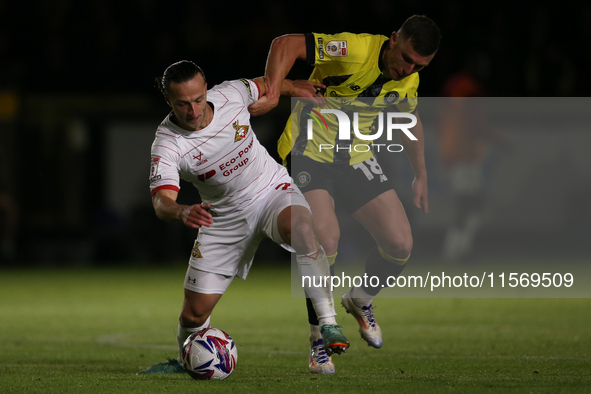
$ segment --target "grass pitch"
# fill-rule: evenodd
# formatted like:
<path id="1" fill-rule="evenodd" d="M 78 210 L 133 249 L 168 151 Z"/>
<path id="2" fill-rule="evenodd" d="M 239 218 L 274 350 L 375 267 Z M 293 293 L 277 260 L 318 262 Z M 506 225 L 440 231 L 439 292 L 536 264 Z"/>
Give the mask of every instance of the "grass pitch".
<path id="1" fill-rule="evenodd" d="M 308 330 L 304 300 L 290 298 L 289 263 L 276 268 L 258 267 L 256 263 L 247 281 L 235 280 L 214 311 L 211 324 L 229 333 L 236 341 L 239 356 L 236 371 L 225 381 L 195 381 L 186 375 L 138 376 L 134 374 L 157 362 L 176 356 L 176 328 L 182 300 L 182 285 L 185 269 L 182 265 L 157 268 L 29 269 L 0 271 L 0 393 L 78 393 L 243 392 L 355 392 L 438 393 L 457 392 L 524 393 L 582 393 L 591 391 L 591 299 L 378 299 L 376 316 L 384 334 L 384 346 L 380 349 L 370 348 L 360 340 L 355 321 L 338 306 L 337 320 L 352 343 L 347 354 L 333 357 L 338 372 L 332 376 L 311 375 L 307 368 Z"/>

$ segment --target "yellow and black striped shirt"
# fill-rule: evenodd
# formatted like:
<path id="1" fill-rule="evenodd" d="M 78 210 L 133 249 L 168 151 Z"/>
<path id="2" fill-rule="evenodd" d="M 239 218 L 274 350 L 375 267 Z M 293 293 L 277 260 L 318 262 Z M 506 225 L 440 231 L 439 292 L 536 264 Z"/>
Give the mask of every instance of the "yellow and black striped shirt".
<path id="1" fill-rule="evenodd" d="M 400 81 L 385 78 L 382 73 L 383 65 L 381 59 L 384 50 L 388 44 L 389 37 L 380 35 L 341 33 L 335 35 L 314 33 L 306 35 L 307 62 L 315 66 L 309 80 L 321 83 L 327 86 L 325 95 L 328 99 L 326 109 L 346 109 L 356 112 L 357 106 L 367 108 L 369 102 L 375 115 L 369 117 L 360 115 L 359 130 L 361 134 L 370 134 L 376 118 L 375 111 L 395 107 L 398 112 L 414 112 L 416 107 L 417 90 L 419 82 L 418 73 L 414 73 Z M 369 151 L 358 152 L 352 149 L 319 149 L 320 144 L 331 144 L 335 146 L 343 142 L 338 140 L 338 124 L 336 116 L 332 114 L 324 114 L 325 125 L 314 123 L 313 132 L 314 138 L 308 141 L 305 119 L 312 109 L 320 112 L 319 108 L 307 108 L 302 101 L 297 103 L 278 142 L 278 152 L 284 163 L 291 150 L 292 155 L 303 155 L 319 162 L 328 163 L 347 163 L 353 165 L 372 157 L 373 153 Z M 351 132 L 351 140 L 346 143 L 353 145 L 369 143 L 358 138 Z M 363 98 L 356 101 L 350 98 Z"/>

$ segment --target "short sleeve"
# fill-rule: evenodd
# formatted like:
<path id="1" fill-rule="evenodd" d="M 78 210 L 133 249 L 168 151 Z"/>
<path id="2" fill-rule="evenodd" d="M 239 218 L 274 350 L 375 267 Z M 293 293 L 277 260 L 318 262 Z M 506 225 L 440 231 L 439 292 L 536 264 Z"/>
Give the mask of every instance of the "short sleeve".
<path id="1" fill-rule="evenodd" d="M 173 190 L 178 192 L 180 189 L 180 180 L 178 164 L 180 157 L 175 148 L 157 139 L 152 146 L 152 150 L 150 168 L 149 183 L 151 195 L 154 195 L 158 190 L 165 189 Z"/>
<path id="2" fill-rule="evenodd" d="M 259 100 L 260 98 L 260 89 L 258 85 L 254 80 L 248 79 L 240 79 L 234 84 L 242 94 L 244 101 L 245 105 L 249 105 Z"/>

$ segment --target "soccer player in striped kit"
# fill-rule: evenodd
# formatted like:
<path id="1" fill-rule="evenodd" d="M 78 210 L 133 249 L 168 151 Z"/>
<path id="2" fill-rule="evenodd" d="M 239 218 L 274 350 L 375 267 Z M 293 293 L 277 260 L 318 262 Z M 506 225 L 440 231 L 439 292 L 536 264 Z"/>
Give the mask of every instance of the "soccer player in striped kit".
<path id="1" fill-rule="evenodd" d="M 304 96 L 317 104 L 307 109 L 319 112 L 322 107 L 349 98 L 374 100 L 376 108 L 382 112 L 394 107 L 397 112 L 412 113 L 418 121 L 410 131 L 418 139 L 414 142 L 400 132 L 402 145 L 411 163 L 415 176 L 412 186 L 415 206 L 428 213 L 427 173 L 425 165 L 423 130 L 416 107 L 419 79 L 418 72 L 430 63 L 438 49 L 441 35 L 434 22 L 422 15 L 414 15 L 406 20 L 398 31 L 394 31 L 390 36 L 346 33 L 332 34 L 292 34 L 279 37 L 273 41 L 268 57 L 265 78 L 267 85 L 267 100 L 254 105 L 251 112 L 255 115 L 263 114 L 277 104 L 283 80 L 298 59 L 315 66 L 309 80 L 323 84 L 324 88 Z M 372 150 L 322 149 L 321 143 L 339 145 L 338 126 L 335 117 L 325 116 L 327 127 L 318 132 L 312 140 L 306 138 L 306 128 L 298 126 L 306 107 L 298 105 L 293 112 L 278 143 L 278 152 L 312 208 L 314 228 L 317 237 L 327 254 L 331 267 L 336 258 L 340 231 L 334 204 L 342 204 L 349 213 L 369 231 L 377 245 L 365 261 L 365 275 L 379 277 L 381 285 L 391 276 L 399 276 L 409 258 L 413 243 L 410 225 L 400 199 L 389 182 Z M 382 334 L 374 315 L 372 302 L 381 287 L 364 286 L 352 288 L 342 296 L 342 306 L 358 320 L 361 337 L 370 345 L 379 349 L 382 345 Z M 335 370 L 332 360 L 323 353 L 317 318 L 312 305 L 308 302 L 310 330 L 310 347 L 309 368 L 312 373 L 332 374 Z M 360 133 L 371 134 L 371 122 L 363 127 L 359 126 Z M 352 135 L 350 146 L 368 143 Z"/>

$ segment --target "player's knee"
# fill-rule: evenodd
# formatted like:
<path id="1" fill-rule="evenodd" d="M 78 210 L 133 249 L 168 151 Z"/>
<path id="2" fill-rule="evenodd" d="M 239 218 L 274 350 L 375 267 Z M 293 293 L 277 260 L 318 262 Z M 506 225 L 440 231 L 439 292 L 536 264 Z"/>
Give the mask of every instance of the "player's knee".
<path id="1" fill-rule="evenodd" d="M 292 217 L 292 221 L 290 231 L 292 239 L 296 239 L 304 241 L 310 238 L 314 238 L 314 233 L 311 221 L 304 218 L 299 218 L 294 220 Z"/>
<path id="2" fill-rule="evenodd" d="M 409 236 L 404 238 L 398 247 L 398 256 L 395 258 L 405 258 L 409 256 L 412 250 L 413 246 L 413 240 L 412 236 Z"/>
<path id="3" fill-rule="evenodd" d="M 301 248 L 306 248 L 306 246 L 315 242 L 315 238 L 313 230 L 312 220 L 310 212 L 306 208 L 299 206 L 295 206 L 285 210 L 280 215 L 278 223 L 279 232 L 283 240 L 294 247 L 297 251 Z"/>
<path id="4" fill-rule="evenodd" d="M 412 236 L 409 236 L 405 241 L 405 242 L 403 245 L 402 250 L 401 252 L 403 256 L 408 256 L 412 252 L 413 246 L 413 241 L 414 243 Z"/>
<path id="5" fill-rule="evenodd" d="M 413 246 L 413 238 L 409 235 L 393 241 L 394 242 L 388 242 L 380 246 L 388 255 L 393 257 L 397 259 L 402 259 L 407 258 L 410 254 L 412 250 Z"/>
<path id="6" fill-rule="evenodd" d="M 321 239 L 319 239 L 319 241 L 328 256 L 330 256 L 336 254 L 338 250 L 338 247 L 339 237 L 337 233 L 336 236 L 330 236 L 324 237 Z"/>
<path id="7" fill-rule="evenodd" d="M 303 254 L 317 251 L 319 243 L 316 239 L 313 227 L 311 220 L 307 220 L 304 218 L 297 220 L 292 220 L 291 233 L 291 244 L 298 254 Z"/>
<path id="8" fill-rule="evenodd" d="M 184 310 L 181 314 L 179 319 L 181 327 L 199 327 L 203 325 L 207 320 L 211 313 L 202 313 L 198 311 L 186 311 Z"/>

